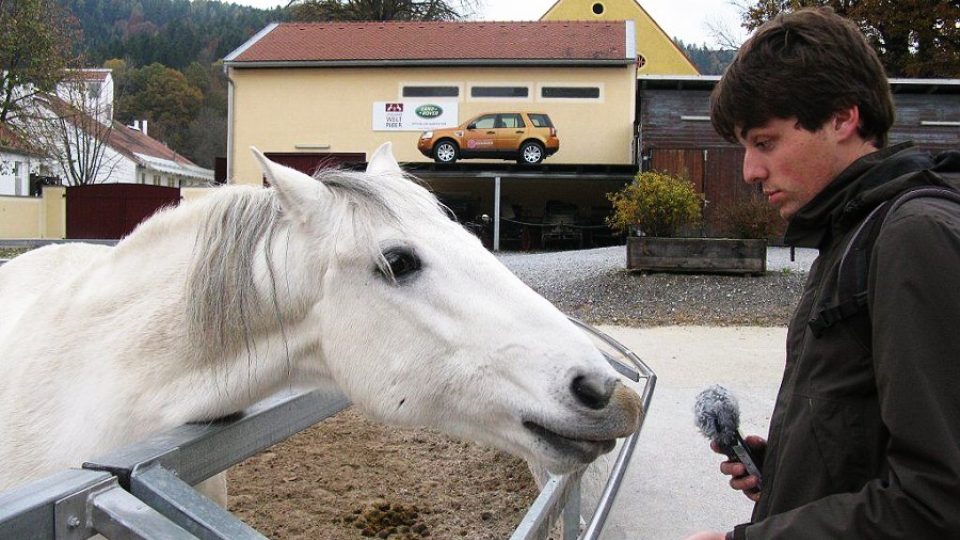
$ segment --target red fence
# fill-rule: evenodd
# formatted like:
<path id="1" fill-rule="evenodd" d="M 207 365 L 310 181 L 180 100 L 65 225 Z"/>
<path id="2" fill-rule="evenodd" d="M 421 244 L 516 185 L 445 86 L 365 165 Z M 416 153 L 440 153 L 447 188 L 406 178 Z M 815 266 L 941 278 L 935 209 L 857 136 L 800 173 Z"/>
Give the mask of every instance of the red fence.
<path id="1" fill-rule="evenodd" d="M 98 184 L 94 185 L 67 187 L 66 192 L 66 235 L 68 239 L 119 239 L 127 235 L 141 222 L 155 213 L 158 209 L 168 206 L 176 206 L 180 200 L 180 190 L 176 188 L 136 184 Z"/>

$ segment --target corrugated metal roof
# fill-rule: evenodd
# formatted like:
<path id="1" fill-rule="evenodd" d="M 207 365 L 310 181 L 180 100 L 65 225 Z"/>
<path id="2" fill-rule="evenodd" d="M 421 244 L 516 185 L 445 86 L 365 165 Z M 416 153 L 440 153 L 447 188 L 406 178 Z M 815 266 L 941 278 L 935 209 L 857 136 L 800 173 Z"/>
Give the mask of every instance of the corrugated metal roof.
<path id="1" fill-rule="evenodd" d="M 145 154 L 135 153 L 145 167 L 151 169 L 166 173 L 212 182 L 214 181 L 214 175 L 212 170 L 203 168 L 188 162 L 186 163 L 159 158 Z"/>
<path id="2" fill-rule="evenodd" d="M 721 75 L 639 75 L 638 78 L 641 88 L 689 90 L 712 90 L 721 79 Z M 960 79 L 906 78 L 890 78 L 889 83 L 894 93 L 952 94 L 960 94 Z"/>
<path id="3" fill-rule="evenodd" d="M 525 22 L 394 22 L 281 23 L 270 26 L 225 58 L 226 63 L 235 67 L 254 65 L 328 63 L 376 63 L 467 64 L 488 63 L 499 64 L 560 63 L 625 64 L 634 62 L 628 42 L 628 27 L 633 21 L 547 21 Z"/>

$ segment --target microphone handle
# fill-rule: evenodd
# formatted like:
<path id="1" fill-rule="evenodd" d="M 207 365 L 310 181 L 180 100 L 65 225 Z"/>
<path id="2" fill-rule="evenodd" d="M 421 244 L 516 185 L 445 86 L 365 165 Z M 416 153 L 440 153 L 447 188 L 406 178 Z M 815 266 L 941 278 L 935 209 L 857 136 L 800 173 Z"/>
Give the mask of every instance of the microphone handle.
<path id="1" fill-rule="evenodd" d="M 735 442 L 732 446 L 731 449 L 736 459 L 745 465 L 748 474 L 757 477 L 758 481 L 758 486 L 762 481 L 762 472 L 761 474 L 762 461 L 756 456 L 754 456 L 752 449 L 746 444 L 739 431 L 735 431 Z"/>

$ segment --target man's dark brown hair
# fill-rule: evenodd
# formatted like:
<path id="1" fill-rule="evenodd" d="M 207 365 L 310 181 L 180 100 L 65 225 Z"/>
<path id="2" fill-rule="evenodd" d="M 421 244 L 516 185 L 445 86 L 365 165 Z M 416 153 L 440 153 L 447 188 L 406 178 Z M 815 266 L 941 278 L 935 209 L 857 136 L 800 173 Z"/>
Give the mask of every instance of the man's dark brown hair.
<path id="1" fill-rule="evenodd" d="M 855 24 L 833 12 L 831 8 L 811 8 L 777 16 L 760 27 L 742 46 L 711 95 L 711 119 L 716 131 L 728 141 L 735 142 L 749 130 L 763 125 L 769 120 L 796 117 L 800 126 L 809 131 L 817 131 L 838 111 L 857 105 L 860 113 L 859 134 L 880 148 L 887 144 L 887 132 L 896 117 L 888 80 L 877 56 Z"/>

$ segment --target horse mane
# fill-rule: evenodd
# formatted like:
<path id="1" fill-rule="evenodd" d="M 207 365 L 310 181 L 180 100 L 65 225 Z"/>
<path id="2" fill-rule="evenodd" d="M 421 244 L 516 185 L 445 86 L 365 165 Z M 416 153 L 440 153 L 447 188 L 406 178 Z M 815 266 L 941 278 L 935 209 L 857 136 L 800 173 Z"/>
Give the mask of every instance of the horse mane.
<path id="1" fill-rule="evenodd" d="M 258 321 L 272 328 L 279 324 L 282 333 L 284 322 L 277 295 L 276 256 L 285 257 L 289 254 L 283 246 L 284 236 L 291 232 L 275 189 L 227 187 L 203 198 L 204 215 L 197 229 L 187 288 L 187 322 L 191 349 L 200 352 L 201 360 L 209 360 L 245 350 L 250 358 L 256 355 L 252 337 L 260 329 L 253 326 Z M 322 209 L 328 227 L 320 233 L 319 241 L 335 244 L 348 228 L 357 236 L 357 245 L 368 250 L 370 258 L 389 275 L 389 269 L 380 247 L 374 240 L 376 227 L 385 224 L 403 229 L 405 216 L 446 219 L 436 198 L 411 178 L 330 169 L 318 172 L 315 178 L 329 190 L 330 200 Z M 268 297 L 259 294 L 254 268 L 258 257 L 265 263 L 269 275 Z M 334 258 L 338 250 L 332 245 L 327 251 Z"/>

